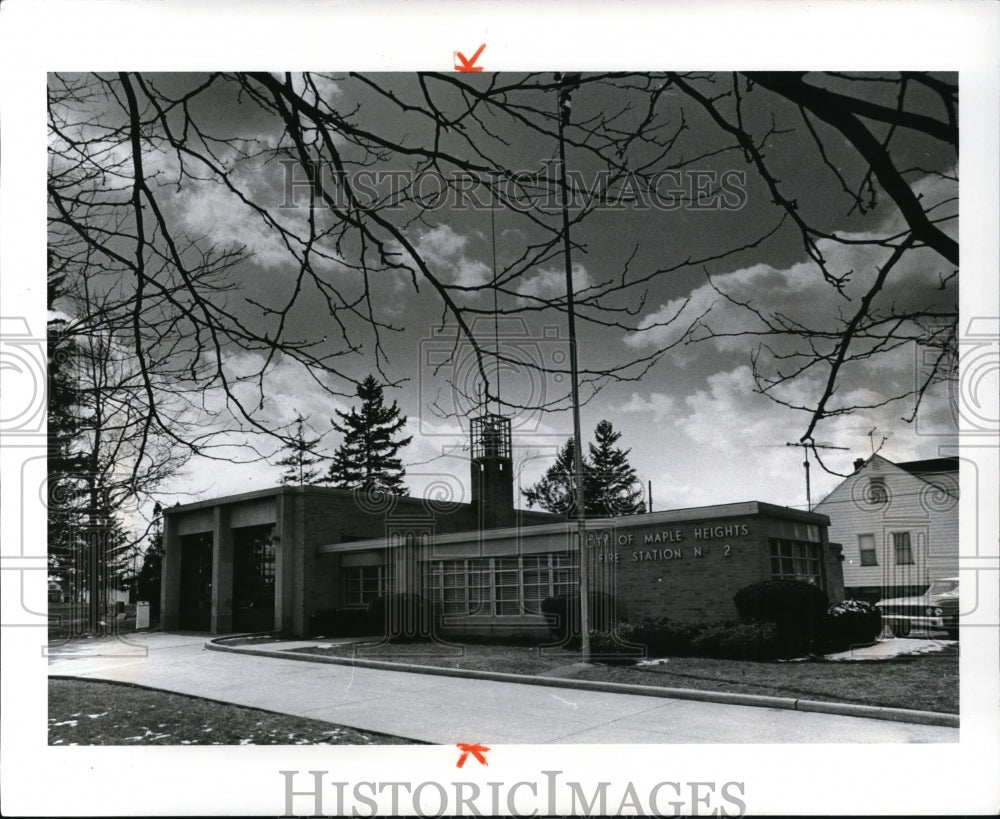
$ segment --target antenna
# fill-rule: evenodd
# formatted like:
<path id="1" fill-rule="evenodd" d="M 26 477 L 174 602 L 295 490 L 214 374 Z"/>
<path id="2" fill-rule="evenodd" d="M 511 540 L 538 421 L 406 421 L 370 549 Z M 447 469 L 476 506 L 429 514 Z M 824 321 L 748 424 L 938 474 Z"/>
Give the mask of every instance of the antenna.
<path id="1" fill-rule="evenodd" d="M 794 447 L 803 447 L 805 454 L 805 459 L 803 463 L 805 472 L 807 503 L 807 511 L 811 512 L 812 508 L 811 499 L 810 470 L 809 453 L 810 449 L 817 449 L 840 450 L 846 451 L 850 448 L 830 445 L 800 442 L 787 442 L 785 446 Z"/>
<path id="2" fill-rule="evenodd" d="M 877 448 L 874 442 L 874 436 L 877 430 L 877 426 L 874 426 L 866 435 L 870 438 L 871 454 L 875 455 L 876 449 L 880 449 L 886 442 L 889 436 L 884 434 L 882 435 L 882 439 Z"/>

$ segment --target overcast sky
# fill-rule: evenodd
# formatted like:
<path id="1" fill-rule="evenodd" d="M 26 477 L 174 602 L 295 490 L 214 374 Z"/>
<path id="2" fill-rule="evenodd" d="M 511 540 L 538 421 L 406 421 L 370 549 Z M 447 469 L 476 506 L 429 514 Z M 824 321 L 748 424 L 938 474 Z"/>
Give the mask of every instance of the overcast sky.
<path id="1" fill-rule="evenodd" d="M 629 272 L 650 275 L 646 285 L 605 303 L 634 312 L 627 319 L 645 332 L 595 326 L 582 317 L 578 324 L 580 368 L 601 370 L 650 354 L 699 314 L 719 333 L 756 329 L 752 315 L 724 300 L 707 280 L 732 297 L 807 323 L 852 309 L 889 251 L 830 243 L 822 245 L 834 272 L 855 271 L 844 296 L 837 294 L 808 260 L 799 233 L 787 224 L 753 247 L 743 247 L 776 228 L 781 215 L 759 177 L 737 151 L 714 152 L 721 136 L 685 101 L 669 91 L 659 105 L 666 130 L 677 126 L 683 104 L 686 127 L 668 160 L 685 163 L 680 185 L 727 188 L 707 206 L 666 207 L 648 198 L 624 196 L 574 228 L 573 275 L 578 292 Z M 651 481 L 654 510 L 753 500 L 806 507 L 802 449 L 790 447 L 805 432 L 808 417 L 755 393 L 750 365 L 755 339 L 744 336 L 700 341 L 671 350 L 637 380 L 606 381 L 581 410 L 585 441 L 602 418 L 612 420 L 644 485 Z M 417 293 L 406 277 L 391 273 L 377 282 L 373 293 L 380 315 L 399 329 L 383 335 L 386 375 L 401 386 L 387 391 L 407 416 L 413 443 L 402 452 L 412 495 L 429 491 L 468 501 L 467 416 L 478 409 L 452 390 L 449 378 L 474 391 L 475 370 L 466 351 L 450 358 L 451 319 L 443 319 L 440 299 L 424 284 Z M 511 207 L 471 207 L 476 190 L 466 202 L 449 197 L 404 231 L 443 282 L 476 287 L 492 280 L 495 260 L 501 272 L 541 235 L 529 218 Z M 288 298 L 296 276 L 276 237 L 218 185 L 185 183 L 165 199 L 177 224 L 218 244 L 241 243 L 253 253 L 232 275 L 241 295 L 264 301 Z M 826 446 L 831 469 L 848 473 L 855 458 L 871 455 L 873 443 L 892 461 L 937 457 L 956 435 L 945 388 L 927 394 L 917 424 L 902 421 L 913 407 L 906 401 L 824 422 L 814 436 Z M 858 238 L 892 234 L 902 223 L 894 208 L 884 204 L 864 216 L 852 212 L 801 125 L 767 139 L 768 158 L 789 197 L 799 199 L 805 215 L 831 233 Z M 286 426 L 302 413 L 328 454 L 340 443 L 328 420 L 352 402 L 332 396 L 285 358 L 268 375 L 260 416 L 268 426 Z M 493 325 L 489 290 L 456 297 L 484 313 L 476 330 L 488 346 L 497 331 L 506 354 L 566 366 L 566 316 L 558 311 L 527 312 Z M 168 504 L 275 486 L 281 469 L 259 462 L 230 466 L 199 457 L 163 493 Z M 513 413 L 516 474 L 522 487 L 538 479 L 573 429 L 569 411 Z M 918 351 L 905 347 L 846 374 L 835 396 L 840 403 L 873 403 L 911 388 L 921 365 Z M 930 250 L 911 253 L 880 297 L 884 304 L 956 310 L 958 287 L 936 288 L 947 266 Z M 364 126 L 418 142 L 427 138 L 419 117 L 404 116 L 355 79 L 333 78 L 320 91 L 341 111 L 354 111 Z M 556 158 L 556 141 L 500 121 L 470 133 L 515 168 L 534 173 Z M 221 132 L 266 143 L 275 137 L 275 124 L 228 94 L 214 91 L 200 102 L 199 116 Z M 935 149 L 916 139 L 899 141 L 899 163 L 924 169 L 909 178 L 926 201 L 939 202 L 956 193 L 938 174 L 956 172 Z M 503 364 L 498 375 L 500 395 L 529 406 L 566 395 L 568 379 Z M 531 296 L 557 296 L 566 290 L 561 257 L 532 266 L 496 301 L 502 311 L 525 305 Z M 336 352 L 337 334 L 320 299 L 307 292 L 290 315 L 289 336 L 319 341 Z M 288 167 L 245 163 L 238 177 L 258 199 L 274 207 L 288 198 Z M 612 85 L 584 85 L 573 98 L 572 121 L 585 122 L 616 111 L 621 100 Z M 377 75 L 374 80 L 404 100 L 420 103 L 420 88 L 413 75 Z M 375 369 L 371 344 L 338 364 L 357 379 Z M 594 168 L 585 153 L 570 147 L 566 164 L 584 185 L 595 184 Z M 827 139 L 828 160 L 850 178 L 858 169 L 840 141 Z M 815 401 L 826 373 L 818 372 L 793 384 L 789 397 Z M 347 291 L 356 285 L 352 273 L 331 247 L 327 274 Z M 840 482 L 812 465 L 813 505 Z M 259 354 L 230 349 L 228 366 L 249 371 L 260 362 Z M 290 224 L 301 224 L 307 213 L 300 187 L 292 191 L 301 207 L 275 210 Z M 178 90 L 196 82 L 190 75 L 158 75 L 158 86 Z M 451 113 L 465 103 L 440 85 L 435 102 Z M 753 127 L 790 112 L 758 105 Z M 235 435 L 228 438 L 237 449 L 246 442 L 273 449 L 274 443 Z M 449 149 L 475 159 L 472 149 L 450 134 Z M 153 167 L 170 174 L 173 158 L 152 156 Z M 370 170 L 406 172 L 396 157 Z M 554 207 L 546 216 L 554 226 L 560 214 Z M 654 326 L 679 314 L 673 326 Z M 941 115 L 928 98 L 928 113 Z M 583 138 L 571 125 L 569 137 Z"/>

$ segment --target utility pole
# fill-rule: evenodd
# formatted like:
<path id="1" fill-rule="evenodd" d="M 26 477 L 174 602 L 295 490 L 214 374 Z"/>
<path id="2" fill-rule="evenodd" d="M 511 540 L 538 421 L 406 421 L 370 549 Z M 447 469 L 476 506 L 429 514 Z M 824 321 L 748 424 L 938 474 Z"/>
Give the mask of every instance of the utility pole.
<path id="1" fill-rule="evenodd" d="M 562 219 L 567 299 L 568 332 L 570 349 L 571 391 L 574 433 L 574 446 L 577 534 L 580 564 L 580 596 L 581 660 L 585 663 L 590 661 L 589 568 L 586 547 L 585 499 L 578 377 L 578 365 L 573 276 L 572 271 L 568 192 L 565 155 L 564 126 L 568 124 L 570 112 L 570 93 L 578 85 L 579 75 L 558 74 L 557 79 L 559 84 L 557 109 L 561 196 L 562 200 Z"/>
<path id="2" fill-rule="evenodd" d="M 807 511 L 811 512 L 812 508 L 811 500 L 810 471 L 809 453 L 810 449 L 847 450 L 849 448 L 829 445 L 816 444 L 803 442 L 798 442 L 794 443 L 788 442 L 785 446 L 796 447 L 803 447 L 805 454 L 805 458 L 803 465 L 805 470 L 807 505 Z"/>

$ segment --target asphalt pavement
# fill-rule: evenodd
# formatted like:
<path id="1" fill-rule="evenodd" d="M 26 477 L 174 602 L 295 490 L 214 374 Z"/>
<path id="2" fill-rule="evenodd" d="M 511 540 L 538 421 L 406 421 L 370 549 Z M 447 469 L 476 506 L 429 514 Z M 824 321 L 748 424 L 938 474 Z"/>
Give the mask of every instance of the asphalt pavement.
<path id="1" fill-rule="evenodd" d="M 435 743 L 481 742 L 517 744 L 654 743 L 958 743 L 959 729 L 821 713 L 562 688 L 307 662 L 292 659 L 205 650 L 209 635 L 148 633 L 78 641 L 52 646 L 49 651 L 49 675 L 125 682 Z M 272 649 L 289 648 L 302 643 L 269 645 Z"/>

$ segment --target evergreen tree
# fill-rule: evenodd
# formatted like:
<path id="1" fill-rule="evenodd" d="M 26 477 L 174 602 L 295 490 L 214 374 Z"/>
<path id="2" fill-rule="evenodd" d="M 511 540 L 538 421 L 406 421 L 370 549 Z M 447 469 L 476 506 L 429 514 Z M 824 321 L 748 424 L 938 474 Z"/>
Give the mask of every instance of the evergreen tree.
<path id="1" fill-rule="evenodd" d="M 49 571 L 76 600 L 90 600 L 84 626 L 90 632 L 103 631 L 101 609 L 112 600 L 112 592 L 130 579 L 135 567 L 131 559 L 136 545 L 126 531 L 123 508 L 142 501 L 159 482 L 174 475 L 190 453 L 147 424 L 149 417 L 142 404 L 149 384 L 122 339 L 122 327 L 109 319 L 105 308 L 111 296 L 96 297 L 89 293 L 85 272 L 74 270 L 76 277 L 67 275 L 68 267 L 55 265 L 50 254 L 47 295 L 50 318 L 48 322 L 48 553 Z"/>
<path id="2" fill-rule="evenodd" d="M 344 439 L 334 456 L 326 480 L 337 487 L 358 490 L 378 489 L 405 496 L 408 492 L 402 479 L 406 475 L 397 452 L 412 441 L 412 437 L 394 438 L 405 425 L 407 418 L 399 414 L 399 408 L 395 400 L 389 407 L 385 404 L 382 386 L 370 375 L 358 385 L 357 394 L 362 403 L 359 411 L 352 407 L 348 413 L 335 411 L 342 424 L 331 418 L 332 427 L 344 435 Z"/>
<path id="3" fill-rule="evenodd" d="M 68 330 L 68 321 L 59 317 L 51 317 L 47 324 L 47 377 L 48 381 L 47 410 L 48 434 L 48 560 L 50 572 L 61 580 L 68 580 L 81 545 L 80 532 L 88 520 L 87 508 L 88 492 L 85 478 L 89 463 L 79 444 L 83 424 L 81 403 L 85 400 L 80 391 L 78 360 L 80 349 L 76 338 Z M 54 312 L 55 302 L 64 295 L 66 275 L 49 267 L 47 284 L 47 308 Z"/>
<path id="4" fill-rule="evenodd" d="M 159 621 L 162 570 L 163 554 L 164 555 L 162 530 L 158 525 L 151 534 L 136 581 L 136 600 L 143 600 L 149 603 L 152 622 Z"/>
<path id="5" fill-rule="evenodd" d="M 288 454 L 276 463 L 287 468 L 280 478 L 280 483 L 284 485 L 295 484 L 302 485 L 316 482 L 320 478 L 321 470 L 310 468 L 315 464 L 319 463 L 321 459 L 313 454 L 314 449 L 320 438 L 307 439 L 304 434 L 304 427 L 307 419 L 298 413 L 296 420 L 296 432 L 291 441 L 284 447 Z"/>
<path id="6" fill-rule="evenodd" d="M 602 419 L 595 431 L 597 444 L 588 444 L 590 458 L 583 457 L 583 471 L 585 494 L 585 516 L 599 517 L 641 513 L 646 509 L 635 471 L 627 459 L 628 451 L 614 447 L 621 434 L 615 431 L 610 422 Z M 551 512 L 564 514 L 571 518 L 576 517 L 574 440 L 571 436 L 559 452 L 555 462 L 538 482 L 521 492 L 530 507 L 537 506 Z"/>
<path id="7" fill-rule="evenodd" d="M 588 514 L 612 516 L 644 513 L 646 509 L 642 489 L 635 470 L 628 461 L 629 450 L 614 447 L 621 436 L 608 420 L 602 420 L 595 429 L 596 444 L 589 444 L 591 479 L 587 487 L 587 506 Z"/>
<path id="8" fill-rule="evenodd" d="M 538 482 L 521 492 L 530 507 L 537 506 L 554 513 L 561 513 L 571 518 L 576 516 L 575 490 L 575 465 L 574 438 L 570 437 L 558 453 L 555 462 Z M 583 464 L 585 488 L 589 489 L 591 466 L 584 457 Z M 589 490 L 587 508 L 589 513 Z"/>

